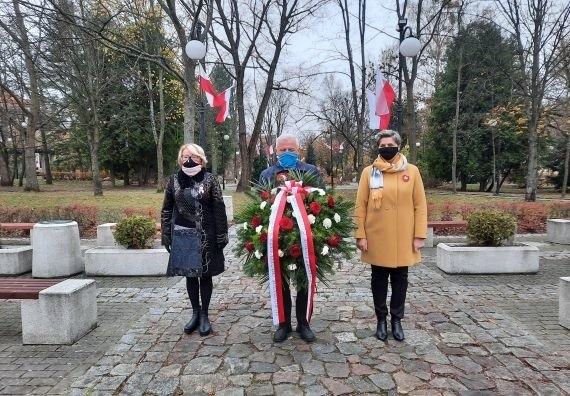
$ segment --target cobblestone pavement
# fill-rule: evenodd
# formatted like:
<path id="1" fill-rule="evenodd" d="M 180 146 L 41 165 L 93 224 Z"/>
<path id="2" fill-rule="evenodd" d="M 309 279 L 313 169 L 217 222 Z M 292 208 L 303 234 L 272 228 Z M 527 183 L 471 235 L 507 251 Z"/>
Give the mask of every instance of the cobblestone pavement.
<path id="1" fill-rule="evenodd" d="M 99 326 L 72 346 L 21 346 L 19 302 L 0 300 L 0 394 L 144 395 L 197 394 L 235 395 L 315 395 L 372 394 L 450 395 L 456 394 L 543 395 L 570 394 L 570 331 L 558 325 L 558 277 L 570 275 L 570 247 L 548 244 L 534 238 L 534 244 L 541 249 L 540 272 L 527 275 L 446 275 L 435 264 L 436 249 L 425 249 L 423 265 L 411 268 L 404 329 L 407 338 L 401 344 L 390 338 L 384 343 L 374 337 L 375 322 L 370 289 L 370 270 L 355 259 L 342 265 L 327 287 L 319 285 L 312 325 L 317 337 L 315 343 L 307 344 L 295 333 L 281 345 L 273 343 L 267 288 L 244 276 L 236 259 L 228 253 L 228 271 L 216 278 L 210 316 L 214 331 L 210 336 L 186 335 L 180 330 L 191 315 L 183 278 L 97 278 Z"/>

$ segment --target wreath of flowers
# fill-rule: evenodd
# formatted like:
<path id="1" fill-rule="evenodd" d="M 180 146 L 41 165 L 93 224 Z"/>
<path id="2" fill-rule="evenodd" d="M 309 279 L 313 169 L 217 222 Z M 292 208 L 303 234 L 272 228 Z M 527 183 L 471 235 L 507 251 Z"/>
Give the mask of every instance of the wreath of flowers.
<path id="1" fill-rule="evenodd" d="M 334 273 L 334 263 L 342 264 L 342 259 L 350 259 L 355 250 L 353 241 L 347 241 L 346 238 L 351 237 L 354 230 L 353 216 L 353 203 L 335 196 L 331 190 L 327 191 L 319 188 L 313 188 L 300 192 L 311 230 L 316 262 L 316 275 L 319 280 L 327 285 L 327 277 Z M 238 241 L 234 250 L 237 256 L 243 258 L 243 269 L 246 275 L 260 278 L 261 282 L 266 282 L 269 276 L 268 261 L 268 230 L 272 206 L 280 189 L 269 184 L 267 185 L 256 185 L 248 194 L 250 201 L 235 217 Z M 303 261 L 303 252 L 299 227 L 289 199 L 278 225 L 278 253 L 282 279 L 292 283 L 302 290 L 307 288 L 308 281 Z M 284 179 L 301 182 L 303 187 L 318 186 L 318 179 L 313 175 L 291 171 Z"/>

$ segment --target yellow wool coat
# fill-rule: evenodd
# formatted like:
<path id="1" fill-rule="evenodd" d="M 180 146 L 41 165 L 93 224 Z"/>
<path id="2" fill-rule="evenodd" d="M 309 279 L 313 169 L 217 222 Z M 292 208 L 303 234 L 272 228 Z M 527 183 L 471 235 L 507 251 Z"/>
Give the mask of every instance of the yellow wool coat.
<path id="1" fill-rule="evenodd" d="M 355 238 L 367 238 L 368 250 L 361 253 L 361 258 L 364 263 L 385 267 L 398 267 L 415 265 L 421 261 L 421 253 L 413 251 L 413 238 L 427 238 L 427 207 L 423 183 L 418 168 L 410 163 L 405 170 L 393 173 L 383 172 L 384 185 L 380 209 L 375 209 L 371 199 L 370 180 L 373 165 L 366 167 L 362 172 L 358 188 L 355 209 L 355 218 L 357 229 L 355 233 Z"/>

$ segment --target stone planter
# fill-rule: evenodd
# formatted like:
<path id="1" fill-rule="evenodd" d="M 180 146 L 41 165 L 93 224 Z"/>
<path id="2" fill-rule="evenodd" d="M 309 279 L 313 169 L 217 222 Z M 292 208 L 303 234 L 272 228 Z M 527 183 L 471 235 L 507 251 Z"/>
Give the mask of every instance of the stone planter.
<path id="1" fill-rule="evenodd" d="M 570 220 L 566 219 L 547 219 L 547 240 L 550 242 L 560 244 L 570 244 Z"/>
<path id="2" fill-rule="evenodd" d="M 32 271 L 32 264 L 33 248 L 30 246 L 7 246 L 5 245 L 0 247 L 0 275 L 17 275 Z"/>
<path id="3" fill-rule="evenodd" d="M 85 274 L 89 276 L 165 276 L 167 269 L 169 254 L 164 248 L 143 249 L 108 248 L 100 247 L 87 250 L 85 253 Z"/>
<path id="4" fill-rule="evenodd" d="M 485 247 L 468 246 L 464 244 L 451 244 L 439 243 L 437 247 L 437 265 L 443 272 L 454 274 L 475 274 L 536 273 L 539 269 L 539 248 L 523 244 L 515 246 Z"/>

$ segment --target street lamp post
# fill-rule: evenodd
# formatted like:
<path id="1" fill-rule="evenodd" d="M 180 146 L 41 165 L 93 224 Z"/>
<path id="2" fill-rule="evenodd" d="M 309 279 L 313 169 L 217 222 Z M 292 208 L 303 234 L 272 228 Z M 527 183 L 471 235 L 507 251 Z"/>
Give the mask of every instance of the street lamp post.
<path id="1" fill-rule="evenodd" d="M 199 38 L 202 26 L 198 25 L 196 35 L 192 34 L 190 40 L 186 43 L 185 51 L 188 57 L 197 63 L 205 57 L 206 51 L 206 47 L 204 43 L 197 39 L 197 37 Z M 205 148 L 205 130 L 204 103 L 201 98 L 197 105 L 199 114 L 199 143 L 202 148 Z"/>
<path id="2" fill-rule="evenodd" d="M 221 153 L 222 171 L 222 189 L 225 190 L 225 150 L 223 142 L 222 143 Z M 228 141 L 229 139 L 229 135 L 225 134 L 223 136 L 223 141 Z"/>
<path id="3" fill-rule="evenodd" d="M 417 55 L 421 48 L 421 43 L 417 38 L 413 36 L 411 28 L 407 24 L 407 18 L 403 17 L 398 20 L 399 44 L 398 82 L 398 93 L 397 116 L 398 117 L 397 126 L 398 133 L 402 134 L 403 103 L 402 96 L 402 76 L 405 57 L 413 57 Z M 410 36 L 406 37 L 406 32 L 408 32 Z M 410 147 L 414 142 L 410 142 Z"/>

